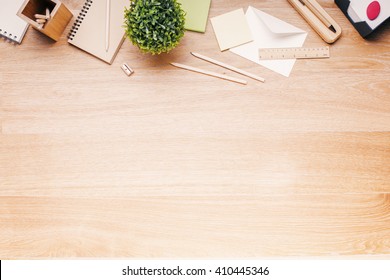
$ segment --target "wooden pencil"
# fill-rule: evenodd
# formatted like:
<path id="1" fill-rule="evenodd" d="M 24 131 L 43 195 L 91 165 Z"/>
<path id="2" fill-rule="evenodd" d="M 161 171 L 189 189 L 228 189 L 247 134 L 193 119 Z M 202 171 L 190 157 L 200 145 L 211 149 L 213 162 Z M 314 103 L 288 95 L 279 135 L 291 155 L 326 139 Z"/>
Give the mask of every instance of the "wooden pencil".
<path id="1" fill-rule="evenodd" d="M 261 82 L 265 82 L 265 79 L 261 77 L 250 73 L 235 67 L 227 64 L 208 57 L 194 52 L 191 52 L 192 55 L 196 57 L 204 60 L 222 67 L 238 73 L 251 78 L 257 80 Z"/>
<path id="2" fill-rule="evenodd" d="M 172 62 L 171 65 L 179 68 L 191 71 L 218 78 L 233 82 L 234 82 L 246 85 L 247 83 L 247 81 L 240 79 L 232 77 L 214 72 L 201 69 L 190 66 L 185 65 L 178 63 Z"/>

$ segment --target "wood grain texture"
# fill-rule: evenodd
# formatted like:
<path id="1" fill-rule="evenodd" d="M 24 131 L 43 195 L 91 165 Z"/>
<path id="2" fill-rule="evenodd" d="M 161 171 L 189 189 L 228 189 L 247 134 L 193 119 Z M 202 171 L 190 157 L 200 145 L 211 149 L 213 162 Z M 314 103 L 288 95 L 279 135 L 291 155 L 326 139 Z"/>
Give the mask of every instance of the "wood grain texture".
<path id="1" fill-rule="evenodd" d="M 204 35 L 188 31 L 179 47 L 170 53 L 158 56 L 144 55 L 126 40 L 112 67 L 68 44 L 65 33 L 56 43 L 31 28 L 20 46 L 1 40 L 0 48 L 0 259 L 104 257 L 121 258 L 235 258 L 287 256 L 326 257 L 345 256 L 390 257 L 390 33 L 388 24 L 367 40 L 362 39 L 332 0 L 321 0 L 321 4 L 343 29 L 343 35 L 331 48 L 331 59 L 297 61 L 291 76 L 286 78 L 228 52 L 220 52 L 210 23 Z M 210 17 L 251 5 L 310 32 L 304 46 L 324 46 L 324 42 L 286 1 L 212 0 Z M 251 80 L 244 86 L 177 69 L 168 64 L 173 61 L 240 78 L 242 76 L 193 57 L 192 50 L 266 78 L 266 84 Z M 62 1 L 76 14 L 83 4 L 83 0 Z M 125 61 L 136 71 L 129 79 L 119 68 Z"/>
<path id="2" fill-rule="evenodd" d="M 183 257 L 228 256 L 232 257 L 285 256 L 295 256 L 302 253 L 322 256 L 338 254 L 346 256 L 354 254 L 389 254 L 390 195 L 322 195 L 320 200 L 317 196 L 308 195 L 290 196 L 226 196 L 222 195 L 215 197 L 206 196 L 192 197 L 139 197 L 118 199 L 96 198 L 38 198 L 2 197 L 0 206 L 3 231 L 7 234 L 1 243 L 2 253 L 16 257 L 24 257 L 27 251 L 30 257 L 63 257 L 67 258 L 104 256 L 109 257 Z"/>

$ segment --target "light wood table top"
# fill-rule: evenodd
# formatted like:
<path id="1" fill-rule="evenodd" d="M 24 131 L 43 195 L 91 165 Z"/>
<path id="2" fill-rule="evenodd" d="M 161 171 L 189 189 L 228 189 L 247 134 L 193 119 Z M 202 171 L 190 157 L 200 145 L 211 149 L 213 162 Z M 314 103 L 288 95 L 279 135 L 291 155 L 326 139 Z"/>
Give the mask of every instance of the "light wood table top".
<path id="1" fill-rule="evenodd" d="M 343 29 L 343 35 L 331 48 L 331 59 L 297 61 L 291 76 L 287 78 L 229 52 L 220 53 L 210 21 L 205 34 L 187 32 L 180 46 L 169 54 L 154 56 L 142 54 L 126 40 L 112 67 L 68 44 L 65 32 L 59 42 L 54 43 L 36 30 L 29 29 L 22 44 L 16 45 L 0 40 L 0 259 L 101 257 L 130 258 L 203 258 L 310 257 L 390 256 L 390 32 L 388 24 L 367 40 L 362 39 L 332 0 L 320 0 L 322 5 Z M 213 0 L 210 17 L 251 5 L 309 32 L 304 47 L 326 45 L 290 5 L 287 1 Z M 174 68 L 168 64 L 173 61 L 242 78 L 237 74 L 192 57 L 190 51 L 201 53 L 266 78 L 266 84 L 249 79 L 246 86 Z M 76 14 L 84 1 L 64 0 L 65 4 Z M 125 61 L 137 72 L 128 78 L 119 67 Z"/>

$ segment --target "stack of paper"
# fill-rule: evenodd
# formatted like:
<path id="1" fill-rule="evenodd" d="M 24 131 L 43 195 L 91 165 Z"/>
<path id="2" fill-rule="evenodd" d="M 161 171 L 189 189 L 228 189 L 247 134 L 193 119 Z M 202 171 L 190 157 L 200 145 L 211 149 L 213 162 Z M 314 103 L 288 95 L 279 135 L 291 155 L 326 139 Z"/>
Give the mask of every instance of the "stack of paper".
<path id="1" fill-rule="evenodd" d="M 208 16 L 210 8 L 211 0 L 178 0 L 186 14 L 185 29 L 198 32 L 205 32 L 207 23 Z"/>
<path id="2" fill-rule="evenodd" d="M 221 50 L 222 51 L 247 43 L 253 40 L 252 35 L 247 22 L 245 16 L 243 9 L 239 9 L 213 18 L 211 20 L 214 30 L 216 36 Z"/>
<path id="3" fill-rule="evenodd" d="M 296 59 L 280 60 L 259 60 L 259 48 L 277 48 L 300 47 L 302 46 L 307 36 L 307 32 L 268 14 L 250 6 L 245 15 L 245 20 L 249 27 L 251 37 L 249 43 L 244 41 L 249 38 L 241 39 L 241 43 L 233 47 L 234 44 L 230 44 L 230 51 L 256 63 L 287 77 L 289 76 L 295 63 Z M 211 20 L 220 46 L 222 41 L 225 47 L 225 42 L 234 42 L 233 38 L 237 31 L 235 32 L 225 33 L 220 31 L 221 26 L 220 22 L 217 27 L 214 26 L 215 18 Z M 232 20 L 228 13 L 225 20 L 230 21 Z M 246 33 L 245 28 L 242 29 L 242 33 Z M 224 18 L 223 14 L 219 19 Z M 227 35 L 230 39 L 226 38 Z"/>

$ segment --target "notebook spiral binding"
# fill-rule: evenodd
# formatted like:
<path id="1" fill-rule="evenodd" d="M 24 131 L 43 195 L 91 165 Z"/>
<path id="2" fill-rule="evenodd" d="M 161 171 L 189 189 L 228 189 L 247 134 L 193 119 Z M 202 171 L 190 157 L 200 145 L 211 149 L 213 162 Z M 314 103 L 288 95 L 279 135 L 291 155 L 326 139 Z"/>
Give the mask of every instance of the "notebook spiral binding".
<path id="1" fill-rule="evenodd" d="M 93 2 L 93 0 L 86 0 L 82 8 L 82 9 L 74 23 L 69 33 L 68 38 L 69 40 L 73 40 L 73 39 L 77 32 L 80 26 Z"/>
<path id="2" fill-rule="evenodd" d="M 18 37 L 13 35 L 12 33 L 8 33 L 7 31 L 0 28 L 0 37 L 3 37 L 6 41 L 7 39 L 11 41 L 11 42 L 15 42 L 18 38 Z"/>

